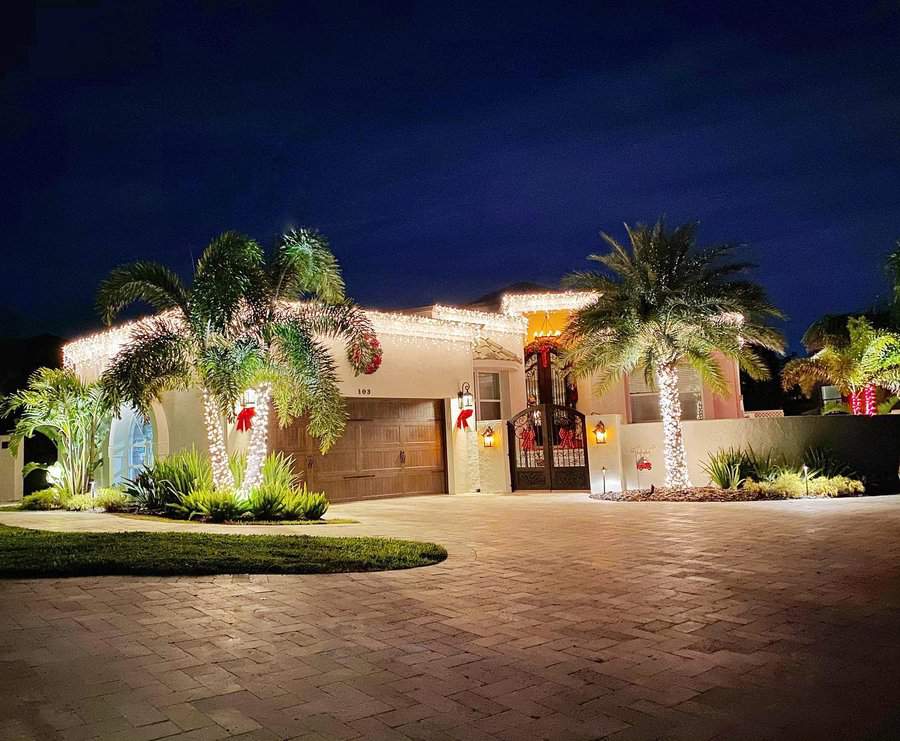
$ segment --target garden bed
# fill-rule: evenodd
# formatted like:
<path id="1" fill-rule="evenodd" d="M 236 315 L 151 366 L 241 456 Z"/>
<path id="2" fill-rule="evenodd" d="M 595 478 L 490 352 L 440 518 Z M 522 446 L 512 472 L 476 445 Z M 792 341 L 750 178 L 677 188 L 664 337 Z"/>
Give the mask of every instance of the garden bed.
<path id="1" fill-rule="evenodd" d="M 770 501 L 792 499 L 827 499 L 836 497 L 826 495 L 794 496 L 787 492 L 765 491 L 741 488 L 735 489 L 723 489 L 711 486 L 682 489 L 656 488 L 652 489 L 630 490 L 623 492 L 612 492 L 605 494 L 591 494 L 590 498 L 599 500 L 633 502 L 729 502 Z M 838 495 L 839 496 L 860 496 L 857 492 Z"/>
<path id="2" fill-rule="evenodd" d="M 359 524 L 359 521 L 349 518 L 336 518 L 312 520 L 252 520 L 248 519 L 230 520 L 214 523 L 208 520 L 195 518 L 188 520 L 161 515 L 136 512 L 114 513 L 114 516 L 128 519 L 167 522 L 175 521 L 198 525 L 213 524 L 244 527 L 249 526 L 313 526 Z"/>
<path id="3" fill-rule="evenodd" d="M 305 535 L 259 535 L 131 532 L 127 533 L 59 533 L 0 525 L 0 578 L 27 578 L 120 575 L 162 576 L 264 573 L 269 574 L 311 574 L 379 571 L 411 568 L 439 563 L 447 557 L 446 549 L 433 543 L 369 537 L 320 537 Z"/>

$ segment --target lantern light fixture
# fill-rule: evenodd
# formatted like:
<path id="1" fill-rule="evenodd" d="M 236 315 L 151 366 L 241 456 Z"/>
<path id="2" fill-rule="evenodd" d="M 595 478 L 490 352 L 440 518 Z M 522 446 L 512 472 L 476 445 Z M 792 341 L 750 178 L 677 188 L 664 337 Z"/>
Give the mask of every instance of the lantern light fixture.
<path id="1" fill-rule="evenodd" d="M 469 382 L 464 382 L 458 392 L 458 402 L 460 410 L 474 407 L 474 398 L 471 392 L 471 388 Z"/>
<path id="2" fill-rule="evenodd" d="M 487 426 L 482 433 L 483 444 L 485 448 L 490 448 L 494 447 L 494 441 L 495 439 L 494 432 L 491 426 Z"/>
<path id="3" fill-rule="evenodd" d="M 606 427 L 602 420 L 598 422 L 593 431 L 596 444 L 607 444 L 607 432 Z"/>

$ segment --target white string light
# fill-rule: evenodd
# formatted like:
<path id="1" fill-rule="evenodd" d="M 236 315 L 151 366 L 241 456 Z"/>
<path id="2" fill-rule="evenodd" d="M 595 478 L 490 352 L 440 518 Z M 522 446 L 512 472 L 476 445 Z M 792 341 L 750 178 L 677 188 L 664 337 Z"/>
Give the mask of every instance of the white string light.
<path id="1" fill-rule="evenodd" d="M 231 472 L 222 421 L 215 403 L 206 389 L 202 389 L 203 410 L 213 476 L 213 482 L 216 488 L 233 486 L 234 480 Z"/>
<path id="2" fill-rule="evenodd" d="M 477 325 L 484 329 L 504 333 L 522 335 L 527 332 L 528 321 L 525 317 L 506 314 L 501 314 L 478 311 L 436 304 L 431 308 L 432 317 L 436 319 Z"/>
<path id="3" fill-rule="evenodd" d="M 677 368 L 673 366 L 656 369 L 656 380 L 659 393 L 659 402 L 663 426 L 666 485 L 673 488 L 687 488 L 691 486 L 687 467 L 681 422 L 682 412 L 679 393 Z"/>
<path id="4" fill-rule="evenodd" d="M 560 292 L 534 293 L 509 293 L 503 294 L 501 302 L 501 312 L 505 314 L 519 314 L 535 312 L 564 311 L 562 310 L 572 311 L 581 309 L 597 300 L 601 294 L 593 291 L 564 291 Z"/>
<path id="5" fill-rule="evenodd" d="M 262 466 L 268 453 L 268 423 L 271 392 L 271 384 L 265 383 L 255 388 L 255 411 L 250 430 L 250 436 L 247 451 L 245 472 L 240 490 L 241 497 L 246 498 L 253 487 L 260 483 L 261 479 Z"/>

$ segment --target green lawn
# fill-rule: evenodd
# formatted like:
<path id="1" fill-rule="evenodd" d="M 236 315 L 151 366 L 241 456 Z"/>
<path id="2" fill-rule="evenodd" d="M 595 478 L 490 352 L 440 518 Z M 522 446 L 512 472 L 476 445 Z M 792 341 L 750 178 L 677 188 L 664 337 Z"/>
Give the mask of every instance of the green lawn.
<path id="1" fill-rule="evenodd" d="M 432 543 L 376 538 L 346 537 L 319 537 L 303 535 L 224 535 L 201 533 L 58 533 L 0 525 L 0 578 L 26 578 L 98 575 L 198 575 L 244 573 L 302 574 L 391 570 L 430 565 L 443 561 L 447 556 L 445 548 Z"/>

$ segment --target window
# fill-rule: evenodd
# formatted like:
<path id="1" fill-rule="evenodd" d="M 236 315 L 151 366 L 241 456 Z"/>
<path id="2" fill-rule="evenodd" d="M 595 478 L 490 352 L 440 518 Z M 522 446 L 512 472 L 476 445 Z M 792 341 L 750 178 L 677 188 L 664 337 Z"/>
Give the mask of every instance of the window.
<path id="1" fill-rule="evenodd" d="M 134 413 L 132 420 L 129 435 L 127 478 L 135 478 L 142 466 L 151 464 L 153 460 L 153 450 L 152 446 L 153 440 L 152 426 L 149 420 L 143 418 Z"/>
<path id="2" fill-rule="evenodd" d="M 501 385 L 500 372 L 477 372 L 476 377 L 478 420 L 502 420 L 501 391 Z"/>
<path id="3" fill-rule="evenodd" d="M 658 394 L 655 388 L 646 382 L 643 369 L 637 369 L 629 375 L 629 395 L 631 414 L 631 423 L 660 421 Z M 682 409 L 682 420 L 703 419 L 702 396 L 702 384 L 696 371 L 690 365 L 680 364 L 678 368 L 679 385 L 679 393 Z"/>

